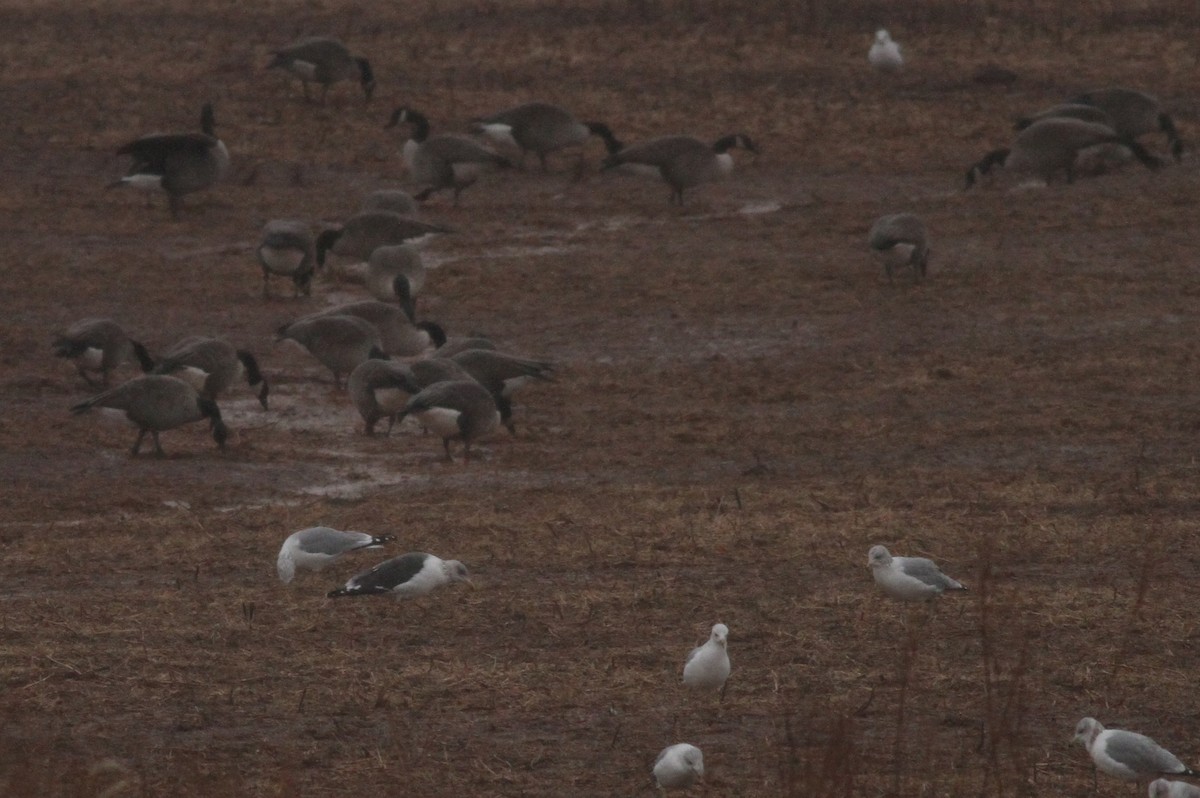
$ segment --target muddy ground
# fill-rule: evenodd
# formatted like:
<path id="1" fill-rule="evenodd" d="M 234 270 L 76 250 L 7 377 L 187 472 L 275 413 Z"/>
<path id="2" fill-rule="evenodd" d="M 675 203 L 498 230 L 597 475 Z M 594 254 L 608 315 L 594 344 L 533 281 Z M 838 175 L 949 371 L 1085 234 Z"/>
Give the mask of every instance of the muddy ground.
<path id="1" fill-rule="evenodd" d="M 1080 716 L 1150 733 L 1186 760 L 1200 761 L 1194 674 L 1200 647 L 1196 371 L 1200 357 L 1196 278 L 1197 159 L 1037 189 L 1002 183 L 963 193 L 965 166 L 1009 138 L 1012 119 L 1094 86 L 1125 84 L 1157 92 L 1189 141 L 1198 138 L 1196 9 L 1187 4 L 988 4 L 830 4 L 449 2 L 377 7 L 341 2 L 4 4 L 1 216 L 4 227 L 0 492 L 0 792 L 16 795 L 280 795 L 650 795 L 649 767 L 662 746 L 685 740 L 703 748 L 708 771 L 698 795 L 1086 795 L 1092 784 L 1085 752 L 1069 738 Z M 400 103 L 425 111 L 439 130 L 463 130 L 471 117 L 534 98 L 558 102 L 632 140 L 667 133 L 750 133 L 763 153 L 738 153 L 734 179 L 694 190 L 678 210 L 661 183 L 597 173 L 600 145 L 592 141 L 580 180 L 567 156 L 540 170 L 486 176 L 456 207 L 435 196 L 422 216 L 457 229 L 424 248 L 432 269 L 419 310 L 455 335 L 484 332 L 510 352 L 554 360 L 558 377 L 519 396 L 516 434 L 484 443 L 474 463 L 443 462 L 438 441 L 406 425 L 390 437 L 365 438 L 351 405 L 306 353 L 272 341 L 279 323 L 364 293 L 360 286 L 320 279 L 310 299 L 264 298 L 253 252 L 263 222 L 283 216 L 336 223 L 372 188 L 406 186 L 397 132 L 382 125 Z M 200 425 L 162 435 L 167 458 L 129 457 L 130 429 L 66 411 L 91 391 L 48 347 L 54 334 L 83 316 L 112 316 L 156 353 L 186 334 L 221 335 L 257 353 L 274 388 L 267 413 L 243 385 L 220 403 L 235 435 L 221 454 Z M 413 604 L 324 598 L 329 588 L 387 555 L 369 552 L 283 587 L 274 576 L 274 554 L 288 533 L 316 523 L 397 535 L 394 553 L 421 549 L 467 562 L 478 589 L 450 588 Z M 149 130 L 191 129 L 206 100 L 234 157 L 230 179 L 170 219 L 163 198 L 103 189 L 127 166 L 113 150 Z M 372 59 L 381 85 L 369 106 L 352 84 L 336 86 L 324 107 L 304 104 L 297 84 L 265 68 L 271 49 L 310 32 L 335 34 Z M 926 612 L 880 599 L 865 564 L 872 543 L 935 558 L 971 588 Z M 864 248 L 870 222 L 898 209 L 922 215 L 935 247 L 928 281 L 886 280 Z M 678 686 L 683 658 L 717 620 L 729 625 L 733 674 L 723 701 Z M 864 54 L 879 23 L 905 45 L 910 67 L 891 78 L 870 73 Z M 989 62 L 1015 71 L 1013 85 L 981 85 L 971 74 Z M 1130 794 L 1110 779 L 1101 794 Z"/>

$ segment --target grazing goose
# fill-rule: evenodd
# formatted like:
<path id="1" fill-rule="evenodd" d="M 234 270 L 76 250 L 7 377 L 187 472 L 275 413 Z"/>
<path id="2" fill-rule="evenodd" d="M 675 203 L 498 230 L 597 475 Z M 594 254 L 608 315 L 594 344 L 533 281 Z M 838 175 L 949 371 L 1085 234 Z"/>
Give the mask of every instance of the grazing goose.
<path id="1" fill-rule="evenodd" d="M 364 284 L 368 291 L 379 301 L 397 300 L 411 321 L 415 317 L 415 299 L 424 285 L 426 270 L 418 250 L 410 245 L 399 244 L 379 247 L 369 256 Z"/>
<path id="2" fill-rule="evenodd" d="M 336 306 L 315 316 L 346 315 L 361 318 L 373 325 L 378 331 L 382 350 L 390 356 L 407 357 L 423 355 L 432 349 L 437 349 L 446 339 L 444 331 L 437 323 L 426 321 L 414 324 L 402 308 L 394 304 L 375 300 L 364 300 Z"/>
<path id="3" fill-rule="evenodd" d="M 414 196 L 419 201 L 424 201 L 435 192 L 444 189 L 452 189 L 456 207 L 461 192 L 477 181 L 484 167 L 504 168 L 513 166 L 509 160 L 467 136 L 444 134 L 431 137 L 429 121 L 424 115 L 411 109 L 402 107 L 395 110 L 385 128 L 393 128 L 401 122 L 408 122 L 412 127 L 411 137 L 403 146 L 403 157 L 413 179 L 429 186 Z"/>
<path id="4" fill-rule="evenodd" d="M 189 423 L 206 419 L 210 421 L 213 438 L 222 450 L 228 435 L 217 405 L 213 400 L 202 396 L 189 384 L 173 376 L 148 374 L 133 379 L 70 408 L 72 414 L 79 414 L 93 407 L 105 408 L 123 411 L 128 420 L 138 427 L 139 433 L 130 454 L 137 455 L 147 431 L 152 435 L 156 453 L 160 456 L 164 454 L 159 441 L 159 432 L 173 429 Z"/>
<path id="5" fill-rule="evenodd" d="M 321 571 L 349 552 L 381 547 L 394 540 L 392 535 L 376 536 L 356 531 L 341 531 L 328 527 L 320 526 L 301 530 L 293 533 L 286 538 L 277 557 L 277 571 L 280 581 L 286 584 L 292 581 L 297 568 L 313 571 Z"/>
<path id="6" fill-rule="evenodd" d="M 1076 103 L 1064 103 L 1048 108 L 1025 117 L 1021 117 L 1013 126 L 1017 132 L 1025 129 L 1035 122 L 1050 118 L 1071 118 L 1083 121 L 1105 125 L 1116 130 L 1112 117 L 1101 108 L 1091 105 Z"/>
<path id="7" fill-rule="evenodd" d="M 1151 95 L 1132 89 L 1115 87 L 1090 91 L 1073 98 L 1070 102 L 1094 106 L 1106 112 L 1112 120 L 1112 128 L 1124 139 L 1133 139 L 1147 133 L 1162 132 L 1166 134 L 1171 152 L 1176 161 L 1180 160 L 1183 152 L 1183 143 L 1171 117 L 1164 111 L 1158 99 Z"/>
<path id="8" fill-rule="evenodd" d="M 388 435 L 395 423 L 397 414 L 402 411 L 409 397 L 434 383 L 455 380 L 468 380 L 473 378 L 452 360 L 434 358 L 405 363 L 376 359 L 367 360 L 354 369 L 347 384 L 352 402 L 364 421 L 364 434 L 373 435 L 375 426 L 383 417 L 388 419 Z"/>
<path id="9" fill-rule="evenodd" d="M 631 145 L 607 157 L 602 166 L 607 170 L 626 164 L 643 165 L 657 168 L 660 176 L 673 190 L 669 201 L 682 206 L 684 189 L 726 177 L 732 172 L 733 160 L 729 150 L 739 146 L 751 152 L 759 152 L 749 137 L 742 134 L 732 134 L 719 139 L 711 145 L 691 136 L 667 136 Z"/>
<path id="10" fill-rule="evenodd" d="M 689 688 L 705 690 L 718 690 L 724 693 L 724 688 L 731 671 L 731 665 L 727 650 L 728 626 L 718 622 L 711 629 L 710 639 L 702 645 L 693 649 L 686 659 L 682 677 L 683 684 Z"/>
<path id="11" fill-rule="evenodd" d="M 193 336 L 182 340 L 164 352 L 155 368 L 155 373 L 170 374 L 188 382 L 203 396 L 215 400 L 237 380 L 244 377 L 250 387 L 260 386 L 256 396 L 264 410 L 268 409 L 269 384 L 261 372 L 256 359 L 249 351 L 236 349 L 226 341 L 209 337 Z"/>
<path id="12" fill-rule="evenodd" d="M 1129 781 L 1145 781 L 1157 777 L 1171 775 L 1190 777 L 1200 777 L 1200 773 L 1189 768 L 1174 755 L 1156 743 L 1153 739 L 1139 733 L 1106 728 L 1094 718 L 1086 717 L 1078 721 L 1072 741 L 1081 742 L 1089 753 L 1096 768 L 1110 775 Z"/>
<path id="13" fill-rule="evenodd" d="M 75 323 L 53 341 L 52 346 L 55 356 L 72 360 L 81 377 L 91 386 L 107 386 L 110 372 L 123 363 L 136 359 L 144 372 L 150 372 L 154 367 L 154 362 L 142 344 L 129 338 L 121 327 L 113 320 L 102 318 L 88 318 Z M 89 377 L 89 372 L 99 372 L 101 377 L 98 382 Z"/>
<path id="14" fill-rule="evenodd" d="M 309 223 L 299 220 L 271 220 L 264 226 L 261 241 L 256 251 L 263 273 L 263 298 L 269 295 L 269 279 L 272 274 L 290 277 L 294 284 L 293 296 L 310 295 L 312 279 L 316 261 L 313 235 Z"/>
<path id="15" fill-rule="evenodd" d="M 680 743 L 666 747 L 659 753 L 652 770 L 658 789 L 685 789 L 692 786 L 697 780 L 703 777 L 704 771 L 703 755 L 699 747 L 686 743 Z"/>
<path id="16" fill-rule="evenodd" d="M 353 56 L 345 45 L 336 39 L 325 37 L 313 37 L 300 40 L 287 47 L 274 52 L 274 57 L 267 68 L 281 68 L 295 75 L 302 81 L 305 99 L 310 103 L 309 82 L 315 82 L 322 86 L 321 103 L 324 104 L 330 85 L 343 80 L 358 80 L 364 93 L 366 101 L 370 100 L 376 84 L 371 66 L 366 58 Z"/>
<path id="17" fill-rule="evenodd" d="M 397 189 L 381 189 L 372 192 L 365 197 L 361 209 L 363 211 L 387 211 L 399 214 L 403 216 L 409 216 L 417 214 L 419 210 L 416 200 L 408 192 Z"/>
<path id="18" fill-rule="evenodd" d="M 543 172 L 547 170 L 546 156 L 550 153 L 570 147 L 581 147 L 591 135 L 600 136 L 609 152 L 620 150 L 620 145 L 607 125 L 599 122 L 581 123 L 565 109 L 547 103 L 535 102 L 508 109 L 476 121 L 473 129 L 497 143 L 517 147 L 521 152 L 521 160 L 519 165 L 523 166 L 526 153 L 533 152 L 538 156 Z M 582 163 L 582 148 L 579 157 Z"/>
<path id="19" fill-rule="evenodd" d="M 895 72 L 900 70 L 904 63 L 899 44 L 892 40 L 889 33 L 886 29 L 879 29 L 875 35 L 875 39 L 868 52 L 868 60 L 871 66 L 882 72 Z"/>
<path id="20" fill-rule="evenodd" d="M 419 221 L 390 211 L 363 211 L 352 216 L 339 228 L 327 229 L 318 236 L 316 244 L 317 264 L 324 267 L 327 253 L 332 252 L 337 255 L 362 261 L 366 261 L 376 249 L 382 246 L 402 244 L 409 240 L 422 238 L 427 235 L 454 232 L 449 228 Z"/>
<path id="21" fill-rule="evenodd" d="M 229 168 L 230 156 L 225 144 L 215 137 L 215 119 L 212 104 L 204 104 L 201 116 L 201 133 L 153 134 L 142 137 L 119 148 L 116 154 L 132 156 L 132 165 L 127 175 L 109 186 L 133 185 L 150 188 L 160 188 L 168 194 L 170 210 L 173 218 L 178 218 L 184 195 L 211 187 L 221 179 Z"/>
<path id="22" fill-rule="evenodd" d="M 303 318 L 280 327 L 278 331 L 278 339 L 291 339 L 305 347 L 315 358 L 332 372 L 335 385 L 339 390 L 342 386 L 342 375 L 349 374 L 366 359 L 386 357 L 380 345 L 380 333 L 374 325 L 359 317 L 347 315 L 317 315 Z"/>
<path id="23" fill-rule="evenodd" d="M 452 460 L 449 443 L 453 440 L 462 440 L 464 448 L 464 463 L 470 463 L 471 443 L 492 433 L 500 423 L 500 413 L 490 392 L 474 380 L 456 380 L 434 383 L 411 397 L 397 416 L 398 422 L 408 415 L 414 415 L 421 424 L 442 438 L 447 460 Z"/>
<path id="24" fill-rule="evenodd" d="M 329 598 L 353 596 L 390 594 L 397 600 L 425 595 L 442 586 L 455 582 L 471 583 L 467 567 L 457 560 L 444 560 L 431 554 L 420 552 L 412 552 L 384 561 L 366 572 L 356 575 L 346 582 L 345 586 L 327 593 Z"/>
<path id="25" fill-rule="evenodd" d="M 967 590 L 961 583 L 944 575 L 932 560 L 925 558 L 892 556 L 886 547 L 876 544 L 868 551 L 868 564 L 872 571 L 874 580 L 884 593 L 892 598 L 903 601 L 924 601 L 932 599 L 947 591 Z"/>
<path id="26" fill-rule="evenodd" d="M 1065 117 L 1051 117 L 1034 122 L 1017 134 L 1011 149 L 999 149 L 988 154 L 967 172 L 966 187 L 970 188 L 980 176 L 988 174 L 995 166 L 1002 166 L 1008 171 L 1029 173 L 1049 183 L 1055 174 L 1065 173 L 1068 183 L 1074 180 L 1076 159 L 1081 151 L 1100 145 L 1114 143 L 1124 145 L 1148 168 L 1157 168 L 1159 161 L 1134 140 L 1118 136 L 1114 130 L 1106 125 Z"/>
<path id="27" fill-rule="evenodd" d="M 511 396 L 519 387 L 533 380 L 552 381 L 550 374 L 554 366 L 548 362 L 528 359 L 484 349 L 470 349 L 454 354 L 449 358 L 490 392 L 500 411 L 502 423 L 512 434 L 516 434 L 515 423 L 511 420 L 512 412 Z"/>
<path id="28" fill-rule="evenodd" d="M 436 350 L 436 356 L 440 358 L 450 358 L 462 352 L 473 349 L 490 350 L 494 351 L 498 348 L 489 338 L 477 335 L 449 338 Z"/>
<path id="29" fill-rule="evenodd" d="M 884 266 L 888 279 L 892 281 L 894 269 L 912 265 L 915 280 L 920 281 L 926 274 L 929 252 L 925 226 L 918 217 L 909 212 L 882 216 L 873 224 L 868 237 L 869 247 Z"/>

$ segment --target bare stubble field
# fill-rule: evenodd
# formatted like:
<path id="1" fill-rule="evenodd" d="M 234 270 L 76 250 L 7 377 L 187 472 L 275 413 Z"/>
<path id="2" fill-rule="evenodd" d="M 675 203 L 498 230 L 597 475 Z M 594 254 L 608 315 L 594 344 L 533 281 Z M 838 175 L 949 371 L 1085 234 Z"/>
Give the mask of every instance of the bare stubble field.
<path id="1" fill-rule="evenodd" d="M 1129 84 L 1159 93 L 1190 140 L 1197 127 L 1195 10 L 1171 3 L 1084 15 L 916 3 L 888 23 L 909 53 L 911 69 L 891 81 L 868 73 L 863 56 L 882 5 L 738 7 L 731 3 L 451 4 L 381 9 L 339 4 L 164 7 L 111 2 L 87 11 L 49 4 L 7 8 L 4 80 L 6 313 L 0 324 L 4 377 L 0 472 L 5 479 L 0 596 L 0 785 L 19 795 L 174 794 L 327 795 L 404 790 L 439 795 L 648 794 L 650 762 L 662 746 L 686 739 L 705 750 L 708 795 L 1084 795 L 1092 785 L 1084 752 L 1068 740 L 1081 715 L 1148 732 L 1194 763 L 1200 755 L 1193 695 L 1197 653 L 1196 416 L 1195 161 L 1039 190 L 958 192 L 966 164 L 1006 139 L 1011 118 L 1094 85 Z M 261 299 L 252 250 L 263 221 L 287 215 L 336 222 L 372 187 L 403 184 L 397 136 L 382 125 L 398 103 L 426 110 L 440 129 L 461 129 L 469 117 L 534 97 L 563 103 L 631 140 L 666 132 L 751 133 L 765 152 L 741 158 L 734 181 L 700 189 L 673 210 L 661 185 L 571 169 L 491 176 L 465 194 L 461 209 L 435 199 L 424 215 L 459 229 L 427 247 L 434 269 L 420 309 L 455 334 L 486 331 L 511 351 L 555 360 L 558 381 L 530 389 L 518 405 L 519 435 L 490 442 L 471 466 L 441 463 L 439 443 L 408 428 L 389 438 L 363 438 L 355 414 L 308 357 L 271 341 L 280 322 L 360 293 L 358 286 L 321 282 L 310 300 Z M 47 348 L 54 332 L 84 315 L 114 316 L 157 351 L 187 334 L 221 334 L 257 352 L 275 386 L 269 413 L 243 389 L 221 404 L 237 435 L 222 454 L 198 427 L 164 435 L 168 458 L 128 458 L 129 430 L 65 412 L 89 391 Z M 383 556 L 360 557 L 284 588 L 273 577 L 274 552 L 288 532 L 317 523 L 398 535 L 396 551 L 427 550 L 468 562 L 478 590 L 449 589 L 414 604 L 326 600 L 328 588 Z M 235 154 L 232 178 L 170 221 L 162 202 L 100 189 L 123 169 L 114 147 L 150 129 L 190 129 L 204 100 L 216 102 L 219 132 Z M 283 75 L 262 71 L 271 48 L 308 32 L 333 32 L 372 57 L 382 85 L 370 107 L 346 84 L 322 107 L 307 106 Z M 972 589 L 925 613 L 882 601 L 870 583 L 865 551 L 873 542 L 934 557 Z M 926 284 L 886 283 L 863 251 L 870 221 L 899 208 L 920 212 L 934 233 L 934 263 Z M 677 686 L 683 656 L 719 620 L 729 625 L 734 674 L 723 703 Z M 991 60 L 1020 73 L 1011 89 L 974 85 L 971 70 Z"/>

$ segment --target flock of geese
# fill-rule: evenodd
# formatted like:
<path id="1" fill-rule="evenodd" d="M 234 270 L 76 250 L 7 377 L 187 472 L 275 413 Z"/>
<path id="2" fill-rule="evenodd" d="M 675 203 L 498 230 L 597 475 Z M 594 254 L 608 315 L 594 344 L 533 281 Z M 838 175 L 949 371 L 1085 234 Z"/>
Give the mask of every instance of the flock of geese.
<path id="1" fill-rule="evenodd" d="M 536 101 L 477 119 L 468 134 L 434 133 L 429 118 L 408 106 L 395 109 L 385 127 L 409 126 L 402 153 L 412 179 L 423 187 L 416 195 L 390 189 L 368 195 L 357 213 L 315 236 L 308 222 L 283 218 L 266 223 L 257 250 L 266 298 L 273 276 L 291 279 L 294 295 L 309 295 L 314 277 L 331 254 L 366 264 L 362 282 L 370 297 L 310 314 L 278 327 L 278 339 L 295 341 L 330 371 L 335 387 L 345 388 L 369 435 L 386 419 L 388 431 L 410 414 L 440 437 L 449 460 L 452 440 L 462 442 L 464 462 L 470 460 L 472 443 L 505 426 L 514 433 L 512 393 L 526 382 L 552 379 L 552 363 L 501 352 L 486 338 L 451 339 L 435 321 L 417 320 L 417 301 L 428 275 L 412 240 L 452 231 L 416 218 L 420 203 L 439 191 L 450 191 L 455 205 L 485 170 L 521 167 L 532 152 L 545 170 L 549 154 L 580 147 L 594 135 L 608 152 L 601 168 L 653 173 L 670 187 L 670 202 L 682 205 L 684 191 L 730 174 L 733 148 L 759 151 L 747 134 L 734 133 L 710 143 L 691 136 L 665 136 L 626 147 L 603 122 L 581 122 L 565 109 Z M 71 360 L 86 383 L 107 389 L 71 407 L 74 413 L 102 407 L 122 412 L 139 429 L 132 451 L 136 456 L 149 433 L 160 456 L 159 432 L 206 420 L 219 447 L 229 438 L 216 400 L 242 379 L 254 390 L 263 410 L 269 409 L 269 384 L 253 354 L 216 337 L 189 337 L 168 348 L 157 359 L 110 318 L 90 318 L 74 324 L 53 342 L 54 354 Z M 1133 159 L 1152 169 L 1164 163 L 1137 140 L 1148 133 L 1165 133 L 1171 155 L 1178 161 L 1184 147 L 1172 120 L 1155 97 L 1132 89 L 1108 88 L 1081 94 L 1018 121 L 1011 145 L 988 153 L 966 173 L 968 189 L 999 168 L 1049 182 L 1061 174 L 1067 181 Z M 165 191 L 173 217 L 180 215 L 184 196 L 216 185 L 229 168 L 229 151 L 215 133 L 213 107 L 203 106 L 200 132 L 148 135 L 124 145 L 117 153 L 133 158 L 129 173 L 114 184 Z M 1149 781 L 1151 798 L 1198 798 L 1200 789 L 1159 776 L 1196 774 L 1146 736 L 1105 728 L 1092 718 L 1083 718 L 1075 732 L 1100 770 L 1128 780 Z M 472 583 L 464 563 L 411 551 L 354 576 L 328 596 L 420 596 L 454 582 Z M 306 101 L 312 101 L 310 83 L 319 86 L 321 103 L 336 82 L 357 81 L 369 101 L 376 85 L 370 62 L 332 38 L 308 38 L 275 52 L 270 65 L 299 77 Z M 351 552 L 384 547 L 393 538 L 316 526 L 290 535 L 277 554 L 279 580 L 290 583 L 298 570 L 320 571 Z M 892 556 L 884 546 L 873 546 L 867 558 L 876 583 L 887 596 L 900 601 L 927 601 L 966 588 L 925 558 Z M 918 281 L 926 275 L 930 251 L 926 227 L 914 213 L 881 216 L 870 229 L 867 241 L 891 280 L 896 269 L 910 268 Z M 686 657 L 681 681 L 690 688 L 722 691 L 731 672 L 725 624 L 717 623 L 708 641 Z M 662 750 L 651 771 L 660 788 L 686 788 L 704 775 L 703 754 L 696 746 L 680 742 Z M 899 45 L 880 29 L 867 56 L 872 66 L 888 73 L 904 67 Z M 146 373 L 108 389 L 111 374 L 125 362 L 136 363 Z"/>

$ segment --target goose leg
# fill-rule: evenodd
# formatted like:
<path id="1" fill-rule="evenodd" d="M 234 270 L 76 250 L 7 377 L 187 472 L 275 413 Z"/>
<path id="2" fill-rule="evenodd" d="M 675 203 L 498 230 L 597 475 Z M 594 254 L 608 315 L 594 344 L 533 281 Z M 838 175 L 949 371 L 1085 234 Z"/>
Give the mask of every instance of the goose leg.
<path id="1" fill-rule="evenodd" d="M 140 429 L 134 445 L 131 450 L 131 455 L 135 456 L 139 454 L 140 448 L 147 430 L 143 429 Z"/>

